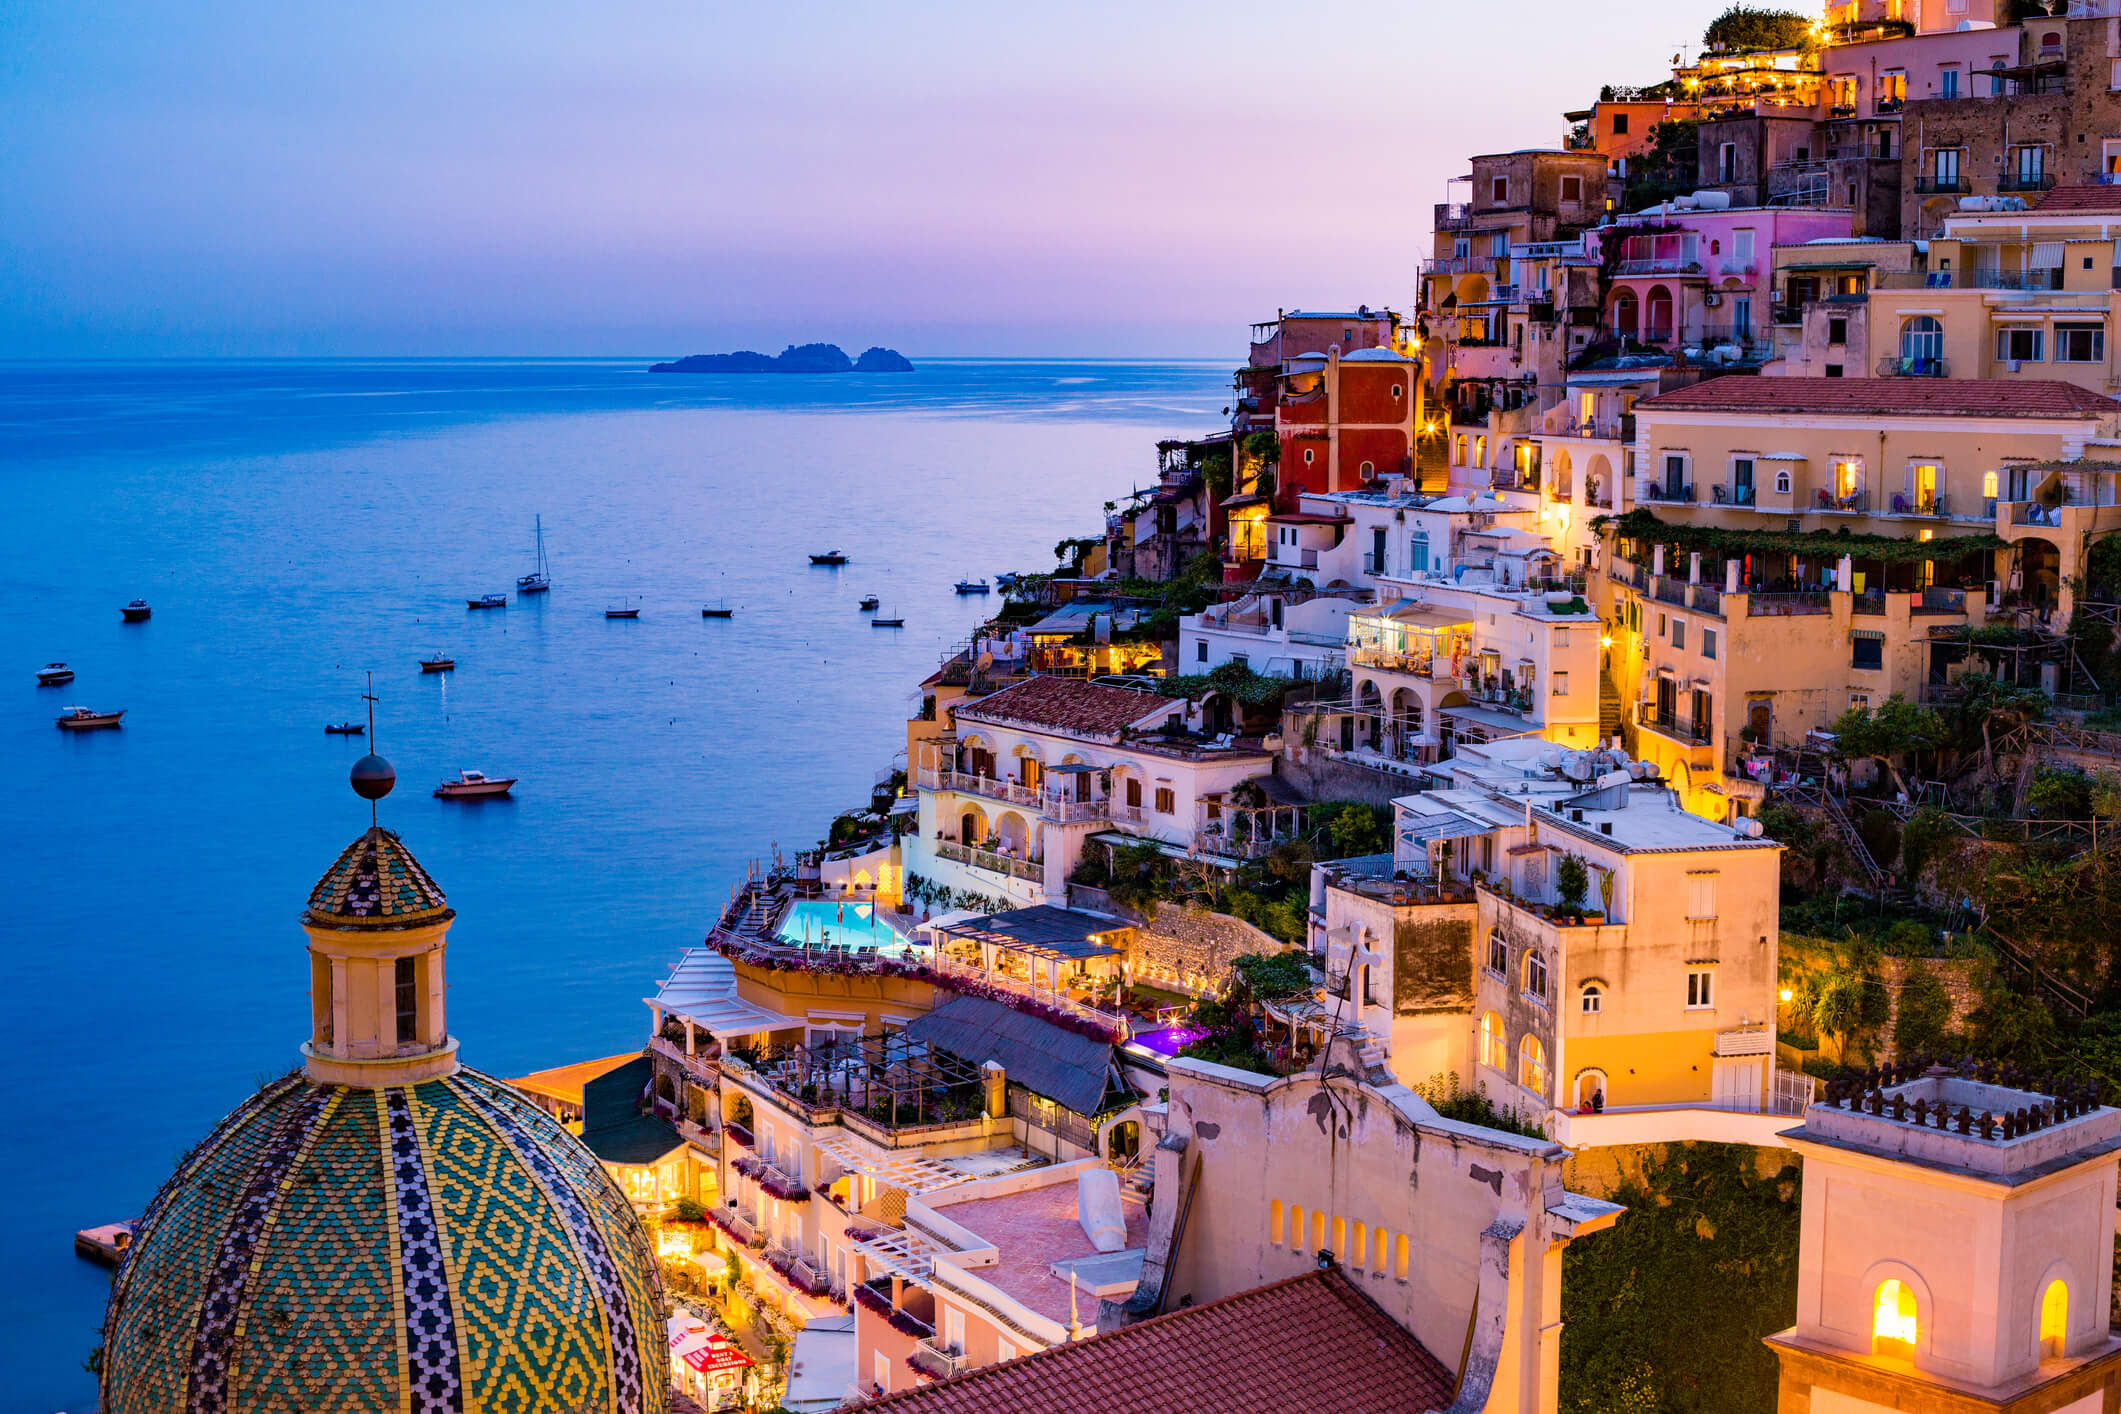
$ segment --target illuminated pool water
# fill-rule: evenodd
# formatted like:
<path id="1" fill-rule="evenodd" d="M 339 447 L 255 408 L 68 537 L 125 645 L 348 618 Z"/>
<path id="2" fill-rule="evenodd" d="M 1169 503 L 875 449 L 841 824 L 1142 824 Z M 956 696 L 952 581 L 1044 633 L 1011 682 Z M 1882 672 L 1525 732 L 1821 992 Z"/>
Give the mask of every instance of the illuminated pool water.
<path id="1" fill-rule="evenodd" d="M 1177 1054 L 1183 1047 L 1203 1038 L 1206 1032 L 1185 1026 L 1173 1026 L 1134 1035 L 1131 1040 L 1157 1054 L 1168 1058 Z"/>
<path id="2" fill-rule="evenodd" d="M 782 941 L 798 946 L 839 946 L 860 950 L 897 952 L 905 947 L 925 948 L 902 934 L 869 905 L 812 900 L 792 903 L 777 932 Z"/>

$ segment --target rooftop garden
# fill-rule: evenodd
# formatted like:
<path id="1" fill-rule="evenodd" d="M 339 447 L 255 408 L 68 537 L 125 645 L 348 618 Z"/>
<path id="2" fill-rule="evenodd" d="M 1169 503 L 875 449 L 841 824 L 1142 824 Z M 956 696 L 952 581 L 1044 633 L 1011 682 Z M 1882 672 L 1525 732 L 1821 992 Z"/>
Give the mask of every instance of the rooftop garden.
<path id="1" fill-rule="evenodd" d="M 1702 43 L 1706 50 L 1725 54 L 1800 48 L 1810 43 L 1813 37 L 1813 18 L 1807 15 L 1784 10 L 1754 9 L 1740 3 L 1731 6 L 1710 22 L 1704 31 Z"/>
<path id="2" fill-rule="evenodd" d="M 1844 529 L 1804 531 L 1730 528 L 1666 522 L 1647 509 L 1638 508 L 1617 516 L 1604 515 L 1592 518 L 1591 526 L 1595 533 L 1612 532 L 1621 539 L 1645 545 L 1663 544 L 1684 554 L 1699 552 L 1711 563 L 1752 555 L 1779 555 L 1828 558 L 1843 556 L 1888 564 L 1955 561 L 1973 553 L 2007 548 L 2009 542 L 1990 532 L 1937 538 L 1928 541 L 1873 534 L 1855 534 Z"/>

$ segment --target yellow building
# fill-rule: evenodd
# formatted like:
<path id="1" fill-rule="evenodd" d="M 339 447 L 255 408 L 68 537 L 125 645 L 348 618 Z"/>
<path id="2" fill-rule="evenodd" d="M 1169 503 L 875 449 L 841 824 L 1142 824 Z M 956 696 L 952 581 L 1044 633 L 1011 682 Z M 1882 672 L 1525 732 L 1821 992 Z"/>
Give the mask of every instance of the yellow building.
<path id="1" fill-rule="evenodd" d="M 1963 670 L 1965 632 L 2000 621 L 2035 628 L 2065 621 L 2090 540 L 2121 527 L 2121 402 L 2061 382 L 1723 377 L 1638 402 L 1634 514 L 1616 520 L 1596 590 L 1609 637 L 1605 668 L 1624 705 L 1631 751 L 1656 763 L 1694 812 L 1725 820 L 1761 791 L 1737 769 L 1743 743 L 1789 744 L 1854 707 L 1877 705 L 1895 691 L 1914 699 Z"/>

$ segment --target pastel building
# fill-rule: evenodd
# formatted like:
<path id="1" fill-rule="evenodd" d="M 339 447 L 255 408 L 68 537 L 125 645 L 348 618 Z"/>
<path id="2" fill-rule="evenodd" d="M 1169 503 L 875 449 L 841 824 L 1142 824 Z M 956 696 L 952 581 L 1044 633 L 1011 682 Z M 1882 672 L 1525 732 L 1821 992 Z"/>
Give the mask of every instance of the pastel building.
<path id="1" fill-rule="evenodd" d="M 1420 360 L 1415 355 L 1385 346 L 1347 351 L 1333 345 L 1322 353 L 1297 355 L 1284 361 L 1274 426 L 1281 446 L 1275 503 L 1291 511 L 1303 492 L 1351 489 L 1383 476 L 1415 475 L 1417 442 L 1424 419 Z"/>
<path id="2" fill-rule="evenodd" d="M 1849 211 L 1824 207 L 1731 207 L 1721 193 L 1706 193 L 1615 219 L 1599 236 L 1609 253 L 1619 245 L 1605 305 L 1605 326 L 1614 336 L 1669 350 L 1691 348 L 1715 361 L 1764 360 L 1771 346 L 1772 249 L 1820 238 L 1848 238 L 1852 231 Z"/>

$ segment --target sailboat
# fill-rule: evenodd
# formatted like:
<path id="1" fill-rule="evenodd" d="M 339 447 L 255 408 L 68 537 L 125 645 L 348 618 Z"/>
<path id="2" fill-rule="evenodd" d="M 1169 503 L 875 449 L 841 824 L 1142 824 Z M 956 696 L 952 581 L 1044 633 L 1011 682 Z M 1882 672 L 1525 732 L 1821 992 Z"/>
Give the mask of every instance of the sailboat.
<path id="1" fill-rule="evenodd" d="M 904 628 L 904 619 L 896 614 L 895 605 L 889 616 L 880 616 L 870 619 L 871 626 L 877 628 Z"/>
<path id="2" fill-rule="evenodd" d="M 542 537 L 542 519 L 541 514 L 536 517 L 536 566 L 533 572 L 519 577 L 516 582 L 518 595 L 546 593 L 550 587 L 548 568 Z"/>
<path id="3" fill-rule="evenodd" d="M 607 607 L 603 614 L 606 619 L 638 619 L 640 615 L 640 608 L 629 600 L 623 598 L 618 605 Z"/>

